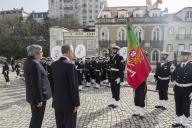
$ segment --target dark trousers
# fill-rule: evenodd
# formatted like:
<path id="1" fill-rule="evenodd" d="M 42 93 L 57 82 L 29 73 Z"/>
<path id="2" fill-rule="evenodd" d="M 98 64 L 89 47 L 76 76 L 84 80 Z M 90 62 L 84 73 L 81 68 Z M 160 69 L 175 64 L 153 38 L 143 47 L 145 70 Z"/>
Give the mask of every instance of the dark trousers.
<path id="1" fill-rule="evenodd" d="M 18 68 L 16 71 L 17 76 L 20 76 L 20 70 Z"/>
<path id="2" fill-rule="evenodd" d="M 191 101 L 189 96 L 192 91 L 192 87 L 183 87 L 175 86 L 174 89 L 174 95 L 176 107 L 176 115 L 179 116 L 185 115 L 187 118 L 190 116 L 190 107 Z"/>
<path id="3" fill-rule="evenodd" d="M 91 79 L 95 79 L 94 69 L 91 69 L 90 73 L 91 77 Z"/>
<path id="4" fill-rule="evenodd" d="M 107 79 L 107 74 L 106 70 L 103 70 L 101 77 L 101 81 L 103 81 Z"/>
<path id="5" fill-rule="evenodd" d="M 16 71 L 15 70 L 15 65 L 13 64 L 11 65 L 12 69 L 12 72 Z"/>
<path id="6" fill-rule="evenodd" d="M 111 86 L 112 98 L 113 98 L 117 101 L 121 100 L 120 99 L 120 95 L 119 97 L 120 93 L 120 82 L 118 85 L 115 80 L 111 80 Z"/>
<path id="7" fill-rule="evenodd" d="M 9 72 L 7 71 L 6 70 L 3 74 L 6 82 L 10 82 L 9 76 Z"/>
<path id="8" fill-rule="evenodd" d="M 169 84 L 169 80 L 158 80 L 157 83 L 159 96 L 159 100 L 168 100 L 168 89 L 169 85 L 167 84 Z"/>
<path id="9" fill-rule="evenodd" d="M 100 76 L 100 72 L 99 71 L 95 71 L 95 79 L 97 84 L 100 84 L 101 79 Z"/>
<path id="10" fill-rule="evenodd" d="M 85 71 L 84 73 L 86 81 L 90 83 L 91 81 L 90 76 L 91 78 L 89 71 Z"/>
<path id="11" fill-rule="evenodd" d="M 134 100 L 135 106 L 144 107 L 145 107 L 145 98 L 147 91 L 147 87 L 145 82 L 141 84 L 135 91 L 135 95 Z"/>
<path id="12" fill-rule="evenodd" d="M 78 78 L 78 84 L 81 85 L 82 85 L 83 77 L 83 73 L 81 71 L 77 70 Z"/>
<path id="13" fill-rule="evenodd" d="M 71 112 L 69 111 L 63 112 L 65 111 L 57 110 L 55 108 L 55 114 L 56 120 L 57 128 L 76 128 L 76 125 L 77 113 L 73 113 L 71 110 Z"/>
<path id="14" fill-rule="evenodd" d="M 29 128 L 41 128 L 43 119 L 44 118 L 44 114 L 46 105 L 46 102 L 43 102 L 43 106 L 39 108 L 35 105 L 33 104 L 31 104 L 31 109 L 32 115 Z"/>
<path id="15" fill-rule="evenodd" d="M 117 84 L 116 79 L 120 77 L 118 77 L 118 72 L 115 72 L 111 71 L 110 76 L 110 82 L 111 86 L 112 98 L 113 98 L 117 101 L 121 100 L 120 99 L 120 95 L 119 97 L 120 93 L 120 83 Z"/>

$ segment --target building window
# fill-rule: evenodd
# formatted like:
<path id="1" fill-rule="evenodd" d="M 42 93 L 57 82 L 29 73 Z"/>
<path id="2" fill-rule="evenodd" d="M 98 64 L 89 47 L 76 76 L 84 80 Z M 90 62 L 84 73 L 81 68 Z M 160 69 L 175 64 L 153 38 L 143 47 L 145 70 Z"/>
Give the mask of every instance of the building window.
<path id="1" fill-rule="evenodd" d="M 161 38 L 161 29 L 159 27 L 155 27 L 152 32 L 152 40 L 156 42 L 160 42 Z"/>
<path id="2" fill-rule="evenodd" d="M 107 28 L 103 28 L 102 30 L 101 28 L 101 35 L 100 36 L 102 41 L 108 41 L 109 39 L 109 30 Z"/>
<path id="3" fill-rule="evenodd" d="M 119 39 L 122 41 L 126 40 L 125 39 L 124 34 L 125 34 L 124 30 L 123 30 L 119 32 Z"/>
<path id="4" fill-rule="evenodd" d="M 186 32 L 186 28 L 185 27 L 181 27 L 180 29 L 179 27 L 179 39 L 181 40 L 185 39 Z"/>
<path id="5" fill-rule="evenodd" d="M 188 11 L 186 15 L 186 21 L 192 21 L 192 11 Z"/>
<path id="6" fill-rule="evenodd" d="M 126 16 L 123 14 L 119 14 L 119 18 L 124 18 Z"/>
<path id="7" fill-rule="evenodd" d="M 173 44 L 168 44 L 167 49 L 168 52 L 173 52 Z"/>
<path id="8" fill-rule="evenodd" d="M 192 51 L 192 44 L 189 45 L 189 50 Z"/>
<path id="9" fill-rule="evenodd" d="M 157 17 L 159 15 L 157 13 L 153 13 L 153 17 Z"/>
<path id="10" fill-rule="evenodd" d="M 51 3 L 54 3 L 54 0 L 51 0 Z"/>
<path id="11" fill-rule="evenodd" d="M 117 32 L 117 40 L 121 41 L 125 41 L 126 39 L 126 30 L 122 27 L 120 27 Z"/>
<path id="12" fill-rule="evenodd" d="M 139 42 L 141 43 L 142 40 L 144 40 L 143 37 L 144 39 L 143 34 L 144 36 L 143 29 L 140 27 L 136 27 L 135 32 L 135 34 Z"/>
<path id="13" fill-rule="evenodd" d="M 179 44 L 178 46 L 178 50 L 179 52 L 185 50 L 185 45 L 183 44 Z"/>
<path id="14" fill-rule="evenodd" d="M 169 34 L 170 35 L 174 34 L 174 27 L 169 27 L 168 35 Z"/>
<path id="15" fill-rule="evenodd" d="M 159 51 L 157 50 L 153 50 L 152 53 L 152 57 L 151 58 L 152 62 L 159 62 L 160 56 Z"/>

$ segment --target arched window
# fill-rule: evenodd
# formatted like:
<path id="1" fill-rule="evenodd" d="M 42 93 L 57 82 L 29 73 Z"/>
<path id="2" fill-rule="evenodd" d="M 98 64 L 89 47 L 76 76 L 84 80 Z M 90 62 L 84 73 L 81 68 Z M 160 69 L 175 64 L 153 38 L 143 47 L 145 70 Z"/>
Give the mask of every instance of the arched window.
<path id="1" fill-rule="evenodd" d="M 155 27 L 152 32 L 152 40 L 156 42 L 160 42 L 161 38 L 161 31 L 160 27 Z"/>
<path id="2" fill-rule="evenodd" d="M 143 29 L 140 27 L 136 27 L 135 30 L 135 34 L 139 42 L 141 43 L 142 40 L 144 40 L 144 36 Z"/>
<path id="3" fill-rule="evenodd" d="M 126 39 L 126 32 L 125 28 L 122 27 L 118 29 L 117 34 L 117 39 L 120 41 L 125 41 Z"/>
<path id="4" fill-rule="evenodd" d="M 103 41 L 108 41 L 109 39 L 109 30 L 106 28 L 102 28 L 101 31 L 100 35 L 100 39 Z"/>
<path id="5" fill-rule="evenodd" d="M 154 62 L 159 62 L 160 60 L 160 54 L 159 50 L 156 49 L 152 51 L 151 54 L 151 61 Z"/>

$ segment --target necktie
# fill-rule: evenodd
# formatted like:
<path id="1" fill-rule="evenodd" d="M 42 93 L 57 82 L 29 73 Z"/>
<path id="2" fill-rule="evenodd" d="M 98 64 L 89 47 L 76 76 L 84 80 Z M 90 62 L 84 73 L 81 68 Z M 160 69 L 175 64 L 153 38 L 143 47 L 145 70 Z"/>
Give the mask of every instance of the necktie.
<path id="1" fill-rule="evenodd" d="M 183 69 L 185 66 L 185 64 L 183 64 L 182 67 Z"/>

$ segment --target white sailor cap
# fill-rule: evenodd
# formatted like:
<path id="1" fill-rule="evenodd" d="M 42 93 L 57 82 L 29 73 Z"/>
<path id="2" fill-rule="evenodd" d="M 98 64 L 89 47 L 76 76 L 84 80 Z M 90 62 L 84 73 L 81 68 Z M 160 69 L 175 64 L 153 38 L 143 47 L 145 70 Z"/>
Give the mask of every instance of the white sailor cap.
<path id="1" fill-rule="evenodd" d="M 171 54 L 169 52 L 163 51 L 162 50 L 161 54 L 167 55 Z"/>
<path id="2" fill-rule="evenodd" d="M 111 47 L 114 49 L 120 50 L 120 47 L 116 45 Z"/>

